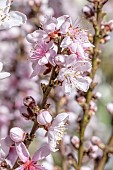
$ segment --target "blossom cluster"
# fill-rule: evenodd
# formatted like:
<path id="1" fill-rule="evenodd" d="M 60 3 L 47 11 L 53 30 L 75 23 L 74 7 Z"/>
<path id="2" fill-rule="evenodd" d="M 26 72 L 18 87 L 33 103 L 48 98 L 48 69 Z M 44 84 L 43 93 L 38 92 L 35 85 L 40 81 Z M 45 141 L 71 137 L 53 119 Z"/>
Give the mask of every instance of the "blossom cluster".
<path id="1" fill-rule="evenodd" d="M 31 63 L 32 61 L 33 72 L 31 76 L 33 77 L 37 75 L 46 74 L 51 71 L 52 67 L 56 67 L 56 65 L 59 69 L 59 74 L 57 78 L 57 80 L 61 81 L 65 94 L 69 94 L 76 88 L 85 92 L 87 91 L 91 82 L 91 79 L 87 76 L 86 72 L 90 72 L 91 68 L 91 63 L 88 56 L 88 50 L 94 46 L 89 42 L 86 29 L 85 31 L 78 27 L 77 22 L 78 21 L 72 22 L 72 21 L 70 16 L 66 15 L 65 15 L 55 19 L 57 18 L 46 16 L 43 22 L 42 21 L 41 29 L 37 30 L 32 33 L 27 35 L 27 39 L 33 46 L 32 53 L 30 59 Z"/>

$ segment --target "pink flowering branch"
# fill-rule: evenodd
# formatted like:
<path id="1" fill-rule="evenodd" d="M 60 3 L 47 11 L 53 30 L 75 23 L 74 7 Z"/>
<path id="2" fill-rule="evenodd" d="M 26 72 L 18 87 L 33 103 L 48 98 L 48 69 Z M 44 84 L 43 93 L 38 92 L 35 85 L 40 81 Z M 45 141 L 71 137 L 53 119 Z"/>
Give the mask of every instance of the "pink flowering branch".
<path id="1" fill-rule="evenodd" d="M 46 103 L 51 90 L 54 86 L 54 81 L 56 78 L 58 74 L 58 66 L 56 66 L 52 68 L 50 79 L 48 84 L 45 88 L 44 90 L 42 87 L 43 93 L 43 98 L 42 103 L 40 107 L 40 109 L 42 109 L 46 108 L 46 104 L 48 103 Z M 28 138 L 26 138 L 24 142 L 27 148 L 28 148 L 31 143 L 33 140 L 35 136 L 35 133 L 39 127 L 40 127 L 38 121 L 37 123 L 37 118 L 36 120 L 35 118 L 34 123 Z M 61 52 L 60 44 L 59 42 L 58 49 L 58 54 L 62 53 Z M 18 166 L 18 160 L 17 160 L 14 165 L 13 168 L 17 168 Z"/>
<path id="2" fill-rule="evenodd" d="M 80 125 L 80 144 L 78 154 L 78 169 L 82 168 L 81 167 L 83 155 L 84 152 L 83 147 L 84 135 L 86 127 L 89 122 L 90 118 L 88 114 L 89 106 L 89 104 L 92 98 L 92 93 L 95 86 L 93 82 L 94 77 L 96 72 L 98 68 L 99 60 L 99 47 L 100 43 L 101 27 L 101 22 L 103 18 L 102 8 L 103 4 L 102 6 L 102 1 L 98 1 L 96 2 L 95 3 L 95 16 L 93 20 L 91 22 L 93 23 L 93 27 L 95 31 L 95 33 L 93 37 L 93 43 L 95 47 L 94 48 L 92 54 L 92 69 L 90 77 L 91 77 L 92 81 L 91 85 L 89 89 L 86 94 L 86 102 L 83 107 L 84 114 L 83 115 L 82 121 Z"/>

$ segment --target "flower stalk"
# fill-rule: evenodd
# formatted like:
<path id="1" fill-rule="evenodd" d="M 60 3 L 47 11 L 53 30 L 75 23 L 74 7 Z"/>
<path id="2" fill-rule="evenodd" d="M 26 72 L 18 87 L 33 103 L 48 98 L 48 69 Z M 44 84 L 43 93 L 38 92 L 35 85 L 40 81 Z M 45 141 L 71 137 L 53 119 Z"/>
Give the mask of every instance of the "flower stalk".
<path id="1" fill-rule="evenodd" d="M 103 17 L 102 14 L 102 3 L 103 2 L 99 1 L 95 4 L 95 17 L 93 21 L 92 19 L 93 25 L 93 27 L 95 32 L 93 38 L 93 43 L 95 47 L 94 47 L 92 55 L 92 69 L 90 77 L 91 77 L 92 81 L 91 85 L 89 89 L 86 94 L 86 102 L 84 107 L 83 105 L 83 110 L 84 112 L 81 124 L 80 125 L 80 143 L 78 153 L 78 168 L 80 169 L 81 167 L 83 155 L 83 147 L 84 135 L 86 127 L 89 122 L 90 119 L 88 113 L 89 108 L 89 104 L 92 98 L 92 94 L 94 87 L 93 80 L 96 72 L 98 68 L 99 51 L 100 40 L 101 26 L 101 24 L 100 26 Z"/>

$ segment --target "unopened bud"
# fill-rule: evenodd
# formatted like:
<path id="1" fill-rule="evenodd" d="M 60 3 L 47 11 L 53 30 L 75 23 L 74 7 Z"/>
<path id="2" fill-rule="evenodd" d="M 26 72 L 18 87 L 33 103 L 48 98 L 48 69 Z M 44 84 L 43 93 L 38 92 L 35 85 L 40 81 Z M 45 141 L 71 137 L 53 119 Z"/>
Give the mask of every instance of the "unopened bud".
<path id="1" fill-rule="evenodd" d="M 82 10 L 84 14 L 86 17 L 87 18 L 94 16 L 94 7 L 93 6 L 85 5 Z"/>
<path id="2" fill-rule="evenodd" d="M 55 63 L 58 65 L 63 65 L 65 62 L 65 56 L 63 55 L 57 55 L 55 58 Z"/>
<path id="3" fill-rule="evenodd" d="M 100 99 L 102 95 L 100 92 L 98 92 L 94 93 L 94 97 L 93 95 L 94 99 Z"/>
<path id="4" fill-rule="evenodd" d="M 97 111 L 97 107 L 95 103 L 96 102 L 90 101 L 90 110 L 96 112 Z"/>
<path id="5" fill-rule="evenodd" d="M 10 132 L 10 138 L 15 142 L 20 142 L 24 141 L 25 137 L 26 137 L 26 133 L 20 128 L 19 127 L 15 127 L 11 129 Z"/>
<path id="6" fill-rule="evenodd" d="M 52 117 L 50 113 L 46 110 L 42 110 L 38 113 L 37 118 L 37 122 L 41 125 L 45 125 L 49 123 L 51 123 L 52 119 Z"/>
<path id="7" fill-rule="evenodd" d="M 108 22 L 110 29 L 110 31 L 113 31 L 113 20 L 111 20 Z"/>
<path id="8" fill-rule="evenodd" d="M 81 97 L 76 97 L 76 101 L 80 104 L 82 105 L 83 104 L 87 101 L 86 100 L 84 96 L 79 96 Z"/>
<path id="9" fill-rule="evenodd" d="M 102 45 L 103 44 L 106 43 L 111 39 L 110 35 L 105 35 L 101 40 Z"/>
<path id="10" fill-rule="evenodd" d="M 30 96 L 28 96 L 24 98 L 23 102 L 25 106 L 30 107 L 28 106 L 32 103 L 35 103 L 35 100 Z"/>
<path id="11" fill-rule="evenodd" d="M 78 149 L 79 147 L 79 143 L 80 141 L 78 137 L 77 136 L 73 136 L 71 139 L 71 142 L 74 147 Z"/>
<path id="12" fill-rule="evenodd" d="M 99 137 L 95 136 L 94 135 L 91 139 L 92 144 L 97 145 L 103 142 L 101 140 Z"/>
<path id="13" fill-rule="evenodd" d="M 107 110 L 113 117 L 113 102 L 111 102 L 107 104 Z"/>

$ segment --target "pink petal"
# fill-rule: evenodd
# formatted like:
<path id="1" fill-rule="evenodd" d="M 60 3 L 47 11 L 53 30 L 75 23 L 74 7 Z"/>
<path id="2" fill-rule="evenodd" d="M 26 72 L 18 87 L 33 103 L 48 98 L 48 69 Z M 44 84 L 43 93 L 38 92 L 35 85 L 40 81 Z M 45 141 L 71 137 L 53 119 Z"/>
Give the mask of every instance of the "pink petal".
<path id="1" fill-rule="evenodd" d="M 15 169 L 16 170 L 24 170 L 24 168 L 25 167 L 21 166 Z"/>
<path id="2" fill-rule="evenodd" d="M 22 142 L 20 143 L 15 143 L 17 154 L 22 162 L 24 162 L 24 163 L 28 161 L 30 156 L 28 151 L 24 143 Z"/>
<path id="3" fill-rule="evenodd" d="M 38 161 L 43 159 L 48 156 L 51 152 L 48 144 L 44 144 L 38 151 L 36 151 L 32 159 L 34 161 Z"/>
<path id="4" fill-rule="evenodd" d="M 42 38 L 46 38 L 47 37 L 47 33 L 45 31 L 41 30 L 35 30 L 37 31 L 32 32 L 34 33 L 28 34 L 26 38 L 28 42 L 33 43 L 34 43 L 41 40 Z"/>
<path id="5" fill-rule="evenodd" d="M 38 64 L 33 68 L 33 72 L 30 77 L 32 78 L 37 75 L 39 75 L 39 74 L 44 72 L 45 68 L 46 67 Z"/>
<path id="6" fill-rule="evenodd" d="M 69 115 L 65 112 L 62 113 L 58 114 L 55 118 L 52 123 L 52 126 L 58 126 L 58 124 L 66 120 L 66 118 L 67 120 Z"/>
<path id="7" fill-rule="evenodd" d="M 77 76 L 75 81 L 73 82 L 76 88 L 82 91 L 87 92 L 88 88 L 89 88 L 89 84 L 90 84 L 88 80 L 84 77 L 80 76 Z"/>
<path id="8" fill-rule="evenodd" d="M 64 15 L 58 18 L 57 19 L 58 23 L 57 24 L 57 29 L 59 29 L 64 23 L 68 21 L 71 25 L 72 24 L 71 21 L 71 19 L 69 15 Z"/>
<path id="9" fill-rule="evenodd" d="M 10 161 L 11 166 L 13 166 L 15 163 L 18 157 L 17 155 L 16 148 L 15 147 L 11 147 L 9 153 L 7 157 L 7 160 Z"/>
<path id="10" fill-rule="evenodd" d="M 62 41 L 60 46 L 64 48 L 68 47 L 72 42 L 73 42 L 69 36 L 68 36 L 66 37 L 62 40 Z"/>
<path id="11" fill-rule="evenodd" d="M 66 81 L 64 79 L 62 86 L 63 89 L 65 94 L 68 95 L 70 95 L 71 91 L 72 93 L 72 88 L 70 84 Z"/>
<path id="12" fill-rule="evenodd" d="M 80 61 L 76 62 L 76 64 L 74 66 L 74 70 L 75 70 L 79 72 L 82 72 L 80 71 L 84 72 L 90 70 L 91 68 L 92 67 L 90 62 L 88 61 Z"/>

